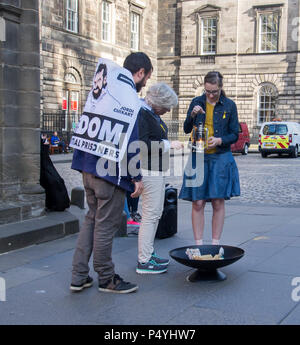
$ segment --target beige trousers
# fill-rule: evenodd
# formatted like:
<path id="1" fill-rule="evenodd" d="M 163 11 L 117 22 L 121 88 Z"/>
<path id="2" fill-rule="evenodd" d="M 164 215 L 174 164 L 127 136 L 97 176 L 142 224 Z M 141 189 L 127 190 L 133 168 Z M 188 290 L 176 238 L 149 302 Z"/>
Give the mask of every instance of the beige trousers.
<path id="1" fill-rule="evenodd" d="M 161 174 L 158 176 L 148 176 L 152 172 L 142 171 L 144 188 L 142 194 L 142 219 L 139 231 L 138 240 L 138 262 L 145 263 L 149 261 L 154 250 L 153 246 L 158 224 L 163 211 L 164 198 L 165 190 L 165 177 Z"/>

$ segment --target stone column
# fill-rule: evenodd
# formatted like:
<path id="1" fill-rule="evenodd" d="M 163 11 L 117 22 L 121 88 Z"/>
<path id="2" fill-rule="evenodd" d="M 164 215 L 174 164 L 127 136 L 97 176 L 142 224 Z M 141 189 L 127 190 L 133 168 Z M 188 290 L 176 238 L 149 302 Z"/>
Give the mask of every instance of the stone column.
<path id="1" fill-rule="evenodd" d="M 39 1 L 33 0 L 0 0 L 0 12 L 2 31 L 0 46 L 0 208 L 5 205 L 21 207 L 20 220 L 33 216 L 34 210 L 37 216 L 44 203 L 43 189 L 39 186 L 40 168 L 40 57 L 39 34 Z"/>

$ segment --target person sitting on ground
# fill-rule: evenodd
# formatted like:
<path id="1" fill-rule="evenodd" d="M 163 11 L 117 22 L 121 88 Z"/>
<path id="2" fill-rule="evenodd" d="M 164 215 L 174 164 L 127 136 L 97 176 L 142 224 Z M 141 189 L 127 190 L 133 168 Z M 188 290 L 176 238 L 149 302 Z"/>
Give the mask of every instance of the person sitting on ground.
<path id="1" fill-rule="evenodd" d="M 66 148 L 66 146 L 64 140 L 61 140 L 58 136 L 58 135 L 57 131 L 55 131 L 51 138 L 51 145 L 53 146 L 57 146 L 61 148 L 64 153 L 67 153 Z"/>

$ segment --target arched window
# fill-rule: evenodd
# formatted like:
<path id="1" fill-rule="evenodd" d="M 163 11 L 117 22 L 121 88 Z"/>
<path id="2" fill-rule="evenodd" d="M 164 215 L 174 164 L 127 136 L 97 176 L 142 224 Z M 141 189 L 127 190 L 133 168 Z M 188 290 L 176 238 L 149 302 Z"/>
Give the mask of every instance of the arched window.
<path id="1" fill-rule="evenodd" d="M 258 101 L 258 124 L 261 124 L 262 122 L 271 121 L 275 116 L 276 104 L 277 94 L 277 90 L 275 86 L 271 84 L 267 83 L 267 84 L 262 85 L 260 89 L 259 88 Z"/>
<path id="2" fill-rule="evenodd" d="M 65 82 L 69 83 L 78 84 L 78 83 L 75 76 L 73 76 L 75 75 L 71 73 L 67 73 L 65 76 Z"/>
<path id="3" fill-rule="evenodd" d="M 69 68 L 66 72 L 64 78 L 64 88 L 63 93 L 62 108 L 64 115 L 64 121 L 63 130 L 69 131 L 74 129 L 79 117 L 81 107 L 80 106 L 81 79 L 79 73 L 73 68 Z"/>

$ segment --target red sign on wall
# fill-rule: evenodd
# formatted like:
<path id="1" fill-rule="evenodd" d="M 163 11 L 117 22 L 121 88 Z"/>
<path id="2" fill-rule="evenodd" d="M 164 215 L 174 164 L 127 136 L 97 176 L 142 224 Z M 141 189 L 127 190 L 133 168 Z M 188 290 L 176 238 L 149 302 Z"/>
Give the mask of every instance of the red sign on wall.
<path id="1" fill-rule="evenodd" d="M 67 110 L 67 99 L 63 98 L 62 103 L 62 110 Z"/>
<path id="2" fill-rule="evenodd" d="M 77 111 L 78 109 L 78 102 L 76 101 L 71 101 L 71 110 L 73 111 Z"/>

